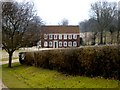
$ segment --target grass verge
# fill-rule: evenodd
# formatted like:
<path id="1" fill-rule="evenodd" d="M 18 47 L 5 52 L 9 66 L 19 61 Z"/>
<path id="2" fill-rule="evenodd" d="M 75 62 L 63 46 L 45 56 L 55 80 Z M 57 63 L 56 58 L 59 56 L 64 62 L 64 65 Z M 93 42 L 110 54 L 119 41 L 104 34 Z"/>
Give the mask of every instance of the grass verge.
<path id="1" fill-rule="evenodd" d="M 114 80 L 110 80 L 102 78 L 91 78 L 80 76 L 73 76 L 62 74 L 56 71 L 52 70 L 45 69 L 33 67 L 34 66 L 29 66 L 21 65 L 18 63 L 14 63 L 13 66 L 13 68 L 8 68 L 7 65 L 3 65 L 2 68 L 2 78 L 5 85 L 10 88 L 118 88 L 118 87 L 120 88 L 118 85 L 118 81 Z"/>

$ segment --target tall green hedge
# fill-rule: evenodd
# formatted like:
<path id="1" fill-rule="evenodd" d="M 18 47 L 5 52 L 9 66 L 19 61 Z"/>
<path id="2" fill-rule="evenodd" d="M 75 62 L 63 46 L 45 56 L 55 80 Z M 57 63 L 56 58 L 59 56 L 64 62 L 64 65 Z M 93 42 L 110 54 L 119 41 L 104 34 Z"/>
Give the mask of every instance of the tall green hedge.
<path id="1" fill-rule="evenodd" d="M 75 48 L 59 49 L 51 50 L 47 50 L 32 52 L 26 52 L 25 55 L 25 64 L 30 65 L 34 65 L 38 67 L 40 67 L 57 70 L 62 72 L 65 73 L 75 75 L 82 75 L 92 77 L 101 76 L 107 78 L 112 78 L 120 80 L 120 48 L 117 46 L 97 46 L 93 47 L 89 47 Z"/>

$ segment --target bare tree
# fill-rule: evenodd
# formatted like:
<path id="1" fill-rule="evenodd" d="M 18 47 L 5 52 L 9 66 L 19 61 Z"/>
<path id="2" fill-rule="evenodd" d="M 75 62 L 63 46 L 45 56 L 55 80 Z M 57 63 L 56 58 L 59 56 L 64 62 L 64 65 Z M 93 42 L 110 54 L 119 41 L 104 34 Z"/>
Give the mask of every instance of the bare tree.
<path id="1" fill-rule="evenodd" d="M 118 17 L 117 15 L 118 19 L 118 23 L 117 36 L 117 42 L 119 46 L 120 42 L 120 2 L 119 0 L 118 7 Z"/>
<path id="2" fill-rule="evenodd" d="M 27 46 L 36 46 L 38 41 L 40 40 L 41 26 L 45 24 L 44 23 L 40 17 L 38 16 L 34 16 L 36 17 L 32 17 L 34 18 L 28 23 L 27 32 L 25 32 L 24 37 L 24 42 L 25 40 L 23 47 L 24 45 Z"/>
<path id="3" fill-rule="evenodd" d="M 117 7 L 116 9 L 117 3 L 115 2 L 110 2 L 112 3 L 104 1 L 102 2 L 97 2 L 91 5 L 91 9 L 93 13 L 92 12 L 93 19 L 94 17 L 97 21 L 98 25 L 98 29 L 100 33 L 100 44 L 103 44 L 103 32 L 104 34 L 104 31 L 106 36 L 106 31 L 109 25 L 112 21 L 116 14 Z"/>
<path id="4" fill-rule="evenodd" d="M 96 41 L 96 36 L 98 32 L 97 29 L 97 23 L 95 19 L 93 18 L 88 19 L 90 20 L 86 20 L 80 23 L 80 28 L 82 33 L 83 31 L 85 34 L 85 41 L 87 44 L 87 40 L 88 38 L 90 42 L 91 40 L 91 44 L 94 45 L 95 45 Z M 89 35 L 87 34 L 89 31 Z"/>
<path id="5" fill-rule="evenodd" d="M 66 26 L 70 23 L 69 22 L 68 20 L 64 18 L 65 19 L 61 19 L 63 20 L 59 23 L 57 24 L 61 25 Z"/>
<path id="6" fill-rule="evenodd" d="M 12 58 L 13 52 L 21 47 L 24 41 L 24 37 L 23 37 L 25 32 L 27 32 L 28 23 L 30 22 L 35 14 L 34 10 L 33 6 L 34 7 L 33 3 L 29 2 L 24 3 L 10 2 L 3 2 L 2 5 L 2 43 L 6 51 L 7 53 L 8 51 L 9 57 L 9 62 L 8 67 L 11 67 Z"/>

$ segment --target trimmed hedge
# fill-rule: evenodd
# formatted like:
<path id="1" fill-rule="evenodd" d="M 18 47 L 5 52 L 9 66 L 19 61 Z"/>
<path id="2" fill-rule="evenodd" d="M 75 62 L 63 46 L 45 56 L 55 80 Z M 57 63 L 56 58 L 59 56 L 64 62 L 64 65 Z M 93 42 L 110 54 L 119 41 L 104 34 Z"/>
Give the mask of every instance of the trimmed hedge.
<path id="1" fill-rule="evenodd" d="M 73 75 L 82 75 L 86 76 L 93 77 L 99 76 L 107 78 L 112 78 L 120 80 L 120 48 L 119 48 L 116 46 L 96 46 L 94 47 L 90 47 L 76 48 L 58 49 L 51 50 L 47 50 L 32 52 L 25 52 L 25 64 L 30 65 L 34 65 L 38 67 L 40 67 L 57 70 L 62 72 L 65 73 Z"/>

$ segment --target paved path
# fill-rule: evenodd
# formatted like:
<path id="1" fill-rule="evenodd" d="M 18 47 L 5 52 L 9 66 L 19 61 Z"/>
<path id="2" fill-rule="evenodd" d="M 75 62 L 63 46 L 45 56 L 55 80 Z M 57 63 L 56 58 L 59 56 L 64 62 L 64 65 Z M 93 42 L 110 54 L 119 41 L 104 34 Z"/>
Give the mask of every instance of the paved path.
<path id="1" fill-rule="evenodd" d="M 2 79 L 0 79 L 0 90 L 2 90 L 2 88 L 5 88 L 5 90 L 10 90 L 7 88 L 8 87 L 4 85 L 2 81 Z M 6 64 L 9 62 L 7 61 L 0 61 L 0 68 L 1 66 L 1 65 Z M 12 63 L 19 62 L 19 59 L 14 59 L 16 60 L 12 60 Z M 1 74 L 2 74 L 2 73 L 1 72 Z"/>
<path id="2" fill-rule="evenodd" d="M 2 90 L 2 88 L 5 88 L 5 90 L 9 90 L 3 83 L 1 79 L 0 80 L 0 90 Z"/>

